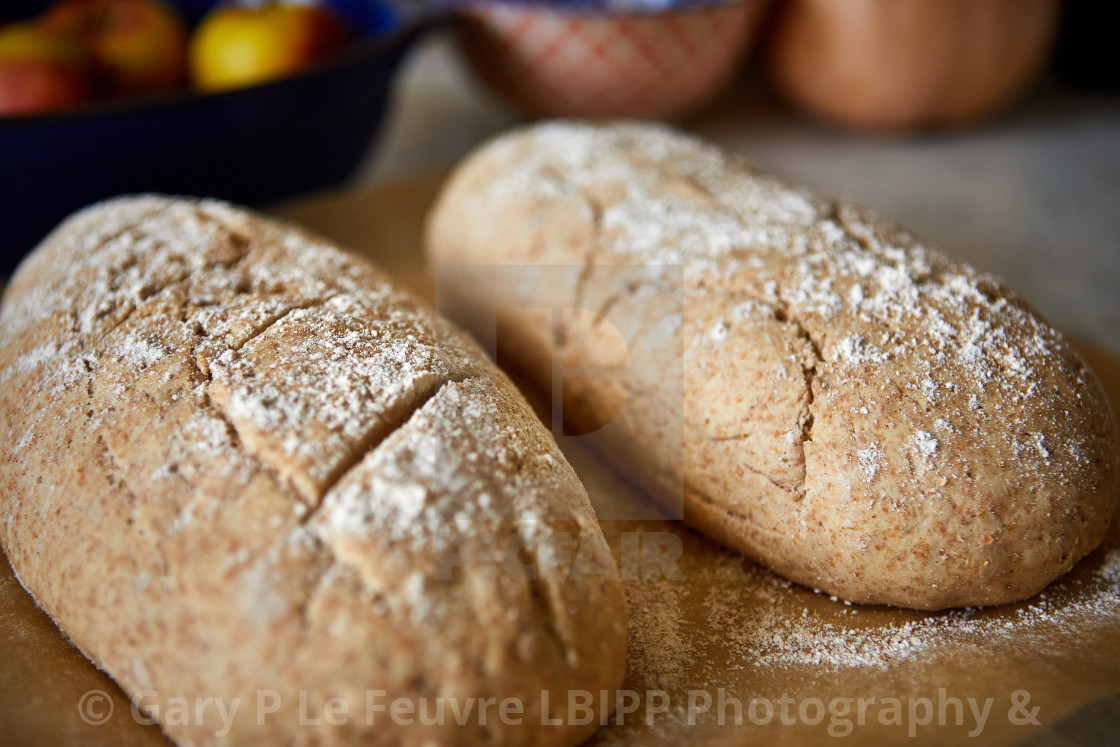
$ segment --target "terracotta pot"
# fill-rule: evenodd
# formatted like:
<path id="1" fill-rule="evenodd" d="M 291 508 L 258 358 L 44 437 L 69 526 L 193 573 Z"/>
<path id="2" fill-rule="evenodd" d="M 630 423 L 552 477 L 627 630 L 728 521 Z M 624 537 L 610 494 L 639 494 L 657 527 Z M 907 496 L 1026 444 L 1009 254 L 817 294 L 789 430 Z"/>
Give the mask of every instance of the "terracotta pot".
<path id="1" fill-rule="evenodd" d="M 1015 102 L 1038 75 L 1050 51 L 1057 26 L 1059 0 L 788 0 L 778 14 L 767 54 L 771 80 L 781 94 L 800 107 L 829 120 L 859 128 L 887 130 L 961 126 L 993 116 Z"/>

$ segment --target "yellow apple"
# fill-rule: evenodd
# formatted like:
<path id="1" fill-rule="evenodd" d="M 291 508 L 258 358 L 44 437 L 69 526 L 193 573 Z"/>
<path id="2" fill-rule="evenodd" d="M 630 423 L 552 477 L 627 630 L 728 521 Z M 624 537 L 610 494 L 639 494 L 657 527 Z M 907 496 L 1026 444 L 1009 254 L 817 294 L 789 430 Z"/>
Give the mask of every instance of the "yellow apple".
<path id="1" fill-rule="evenodd" d="M 89 101 L 92 97 L 91 63 L 82 48 L 66 37 L 28 23 L 16 23 L 0 28 L 0 116 L 12 116 L 57 111 L 76 107 Z"/>
<path id="2" fill-rule="evenodd" d="M 189 63 L 193 83 L 198 89 L 210 91 L 242 87 L 285 76 L 306 66 L 343 43 L 345 35 L 341 22 L 329 11 L 322 7 L 299 5 L 270 4 L 256 7 L 219 6 L 205 17 L 195 32 L 190 46 Z"/>
<path id="3" fill-rule="evenodd" d="M 119 95 L 172 89 L 182 84 L 185 74 L 187 31 L 185 23 L 177 12 L 160 0 L 62 0 L 51 7 L 40 21 L 45 27 L 68 35 L 81 42 L 97 61 L 112 91 Z"/>

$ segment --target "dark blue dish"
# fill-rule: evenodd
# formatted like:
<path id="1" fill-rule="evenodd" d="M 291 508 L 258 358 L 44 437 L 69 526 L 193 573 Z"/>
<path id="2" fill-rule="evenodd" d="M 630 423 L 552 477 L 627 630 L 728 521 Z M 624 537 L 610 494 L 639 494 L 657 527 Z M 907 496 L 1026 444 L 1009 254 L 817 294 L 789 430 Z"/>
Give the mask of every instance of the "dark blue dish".
<path id="1" fill-rule="evenodd" d="M 429 23 L 418 16 L 405 16 L 373 0 L 338 0 L 332 4 L 344 15 L 358 37 L 332 58 L 292 76 L 266 84 L 228 92 L 205 94 L 183 91 L 148 98 L 101 103 L 71 112 L 0 120 L 0 273 L 5 273 L 67 214 L 89 203 L 118 194 L 145 191 L 218 197 L 253 206 L 341 183 L 353 174 L 375 137 L 385 113 L 392 76 L 404 54 Z M 194 20 L 214 0 L 179 0 L 176 4 Z M 33 14 L 49 3 L 16 0 L 24 14 Z M 9 18 L 20 16 L 5 2 Z"/>

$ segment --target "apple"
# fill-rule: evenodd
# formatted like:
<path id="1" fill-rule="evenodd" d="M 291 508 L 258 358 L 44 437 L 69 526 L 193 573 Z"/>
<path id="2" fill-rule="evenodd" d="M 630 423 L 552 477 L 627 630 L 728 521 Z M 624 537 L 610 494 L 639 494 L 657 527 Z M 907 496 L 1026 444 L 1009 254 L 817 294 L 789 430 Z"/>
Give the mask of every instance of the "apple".
<path id="1" fill-rule="evenodd" d="M 288 75 L 306 66 L 342 44 L 346 37 L 342 23 L 330 10 L 320 6 L 267 4 L 254 7 L 219 6 L 205 16 L 194 33 L 189 54 L 189 66 L 194 85 L 201 90 L 212 91 L 246 86 Z"/>
<path id="2" fill-rule="evenodd" d="M 70 36 L 81 43 L 95 58 L 112 92 L 116 94 L 131 94 L 173 89 L 184 81 L 187 38 L 187 27 L 178 13 L 160 0 L 62 0 L 50 7 L 39 23 L 45 27 Z"/>
<path id="3" fill-rule="evenodd" d="M 91 61 L 82 48 L 66 37 L 29 23 L 16 23 L 0 28 L 0 116 L 15 116 L 64 110 L 87 103 L 93 97 Z"/>

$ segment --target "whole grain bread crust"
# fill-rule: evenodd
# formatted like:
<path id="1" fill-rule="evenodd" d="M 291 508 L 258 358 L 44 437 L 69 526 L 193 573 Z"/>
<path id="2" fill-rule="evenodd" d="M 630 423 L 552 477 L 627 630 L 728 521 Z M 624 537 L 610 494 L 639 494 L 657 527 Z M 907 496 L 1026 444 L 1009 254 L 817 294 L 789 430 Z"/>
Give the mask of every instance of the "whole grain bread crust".
<path id="1" fill-rule="evenodd" d="M 499 136 L 466 159 L 445 185 L 428 222 L 427 247 L 434 264 L 563 265 L 581 268 L 572 284 L 526 284 L 521 306 L 586 308 L 610 322 L 564 323 L 561 331 L 520 329 L 508 354 L 545 382 L 555 339 L 564 358 L 591 363 L 614 357 L 618 333 L 635 356 L 662 373 L 662 384 L 631 392 L 606 450 L 616 467 L 671 504 L 684 488 L 685 520 L 790 578 L 849 600 L 929 609 L 1010 602 L 1037 593 L 1097 545 L 1105 534 L 1120 488 L 1116 424 L 1100 382 L 1069 343 L 999 280 L 927 248 L 907 232 L 856 205 L 823 199 L 757 172 L 740 159 L 669 128 L 647 124 L 554 122 Z M 627 396 L 615 379 L 587 378 L 565 382 L 566 417 L 596 425 Z M 649 281 L 616 286 L 614 265 L 646 265 Z M 457 289 L 467 307 L 488 303 L 477 287 Z M 673 371 L 682 371 L 683 409 L 670 381 Z M 681 411 L 679 427 L 666 427 L 666 411 Z M 679 334 L 683 352 L 669 343 Z"/>
<path id="2" fill-rule="evenodd" d="M 541 689 L 550 691 L 550 715 L 566 720 L 567 691 L 618 688 L 626 665 L 625 611 L 617 582 L 512 575 L 481 561 L 495 538 L 519 537 L 533 554 L 550 532 L 564 531 L 608 554 L 583 487 L 547 432 L 512 385 L 467 337 L 365 262 L 306 232 L 218 202 L 148 196 L 120 199 L 89 208 L 66 221 L 25 261 L 8 288 L 0 315 L 0 510 L 0 539 L 21 582 L 82 651 L 129 692 L 166 711 L 173 698 L 241 698 L 246 708 L 224 743 L 405 744 L 574 744 L 598 723 L 543 726 Z M 520 726 L 474 709 L 462 727 L 448 714 L 437 725 L 402 725 L 367 706 L 378 690 L 377 702 L 457 700 L 518 698 L 523 708 Z M 161 725 L 174 741 L 211 744 L 221 723 L 215 709 L 207 709 L 202 720 Z M 350 710 L 344 726 L 300 724 L 301 696 L 316 715 L 329 698 L 344 698 Z M 249 707 L 262 691 L 274 691 L 283 707 L 259 723 Z"/>

